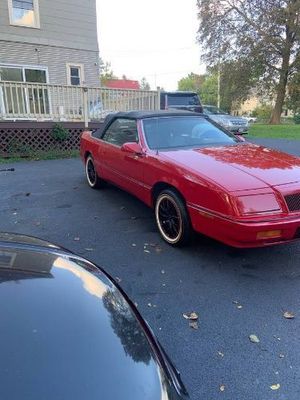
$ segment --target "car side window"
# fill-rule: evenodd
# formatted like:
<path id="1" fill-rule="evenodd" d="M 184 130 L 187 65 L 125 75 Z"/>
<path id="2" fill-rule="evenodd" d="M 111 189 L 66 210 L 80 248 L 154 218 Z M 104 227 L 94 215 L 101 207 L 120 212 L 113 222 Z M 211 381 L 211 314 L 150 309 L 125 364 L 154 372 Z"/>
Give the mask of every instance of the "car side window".
<path id="1" fill-rule="evenodd" d="M 137 124 L 135 120 L 123 119 L 119 118 L 114 121 L 109 127 L 104 134 L 102 140 L 115 145 L 121 146 L 125 143 L 130 142 L 138 142 L 138 137 Z"/>

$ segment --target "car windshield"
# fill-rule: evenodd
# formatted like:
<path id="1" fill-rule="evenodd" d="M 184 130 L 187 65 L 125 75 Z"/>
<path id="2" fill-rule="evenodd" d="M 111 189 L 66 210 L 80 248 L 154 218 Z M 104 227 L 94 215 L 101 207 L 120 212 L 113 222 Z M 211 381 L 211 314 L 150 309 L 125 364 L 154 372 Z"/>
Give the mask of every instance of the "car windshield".
<path id="1" fill-rule="evenodd" d="M 218 145 L 229 145 L 239 142 L 235 136 L 222 130 L 202 117 L 175 116 L 177 117 L 158 117 L 143 119 L 143 126 L 147 143 L 150 149 L 169 149 L 187 147 L 194 148 L 194 147 Z"/>
<path id="2" fill-rule="evenodd" d="M 199 99 L 197 95 L 189 94 L 190 95 L 172 94 L 168 94 L 167 97 L 167 102 L 168 106 L 187 106 L 200 105 Z"/>
<path id="3" fill-rule="evenodd" d="M 209 115 L 212 114 L 222 114 L 220 115 L 229 114 L 227 113 L 221 109 L 215 106 L 208 106 L 204 105 L 203 107 L 203 111 L 204 113 Z"/>

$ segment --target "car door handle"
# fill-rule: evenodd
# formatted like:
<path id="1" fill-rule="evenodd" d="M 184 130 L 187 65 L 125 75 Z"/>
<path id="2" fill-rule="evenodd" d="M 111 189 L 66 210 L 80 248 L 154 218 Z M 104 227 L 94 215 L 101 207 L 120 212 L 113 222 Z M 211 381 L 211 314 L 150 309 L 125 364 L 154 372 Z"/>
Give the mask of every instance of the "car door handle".
<path id="1" fill-rule="evenodd" d="M 134 153 L 134 159 L 136 159 L 143 158 L 145 155 L 145 153 L 141 152 L 137 152 L 139 153 Z"/>

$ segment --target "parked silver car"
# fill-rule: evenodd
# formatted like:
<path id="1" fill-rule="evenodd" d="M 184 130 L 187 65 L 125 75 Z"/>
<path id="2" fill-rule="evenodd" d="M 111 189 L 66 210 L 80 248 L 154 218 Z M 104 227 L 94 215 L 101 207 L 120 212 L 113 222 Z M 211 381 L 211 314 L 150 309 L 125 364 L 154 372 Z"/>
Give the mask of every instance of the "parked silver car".
<path id="1" fill-rule="evenodd" d="M 209 116 L 209 118 L 225 128 L 226 129 L 234 133 L 238 133 L 243 134 L 247 133 L 248 131 L 249 124 L 246 118 L 241 117 L 233 116 L 229 114 L 217 107 L 212 105 L 203 105 L 203 113 Z"/>

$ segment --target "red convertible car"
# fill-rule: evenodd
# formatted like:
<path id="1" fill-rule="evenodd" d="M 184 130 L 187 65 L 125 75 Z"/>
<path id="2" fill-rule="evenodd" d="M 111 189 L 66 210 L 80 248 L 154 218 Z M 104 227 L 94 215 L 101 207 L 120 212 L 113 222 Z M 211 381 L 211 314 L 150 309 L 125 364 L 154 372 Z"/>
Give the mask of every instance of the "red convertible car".
<path id="1" fill-rule="evenodd" d="M 300 239 L 300 158 L 277 151 L 245 142 L 225 130 L 203 115 L 189 112 L 175 111 L 139 111 L 110 114 L 100 128 L 92 132 L 86 131 L 81 135 L 81 156 L 84 163 L 88 183 L 91 188 L 99 188 L 106 180 L 133 194 L 155 210 L 155 217 L 158 229 L 164 240 L 171 245 L 182 245 L 188 242 L 193 231 L 201 233 L 235 247 L 252 247 L 269 245 Z"/>

